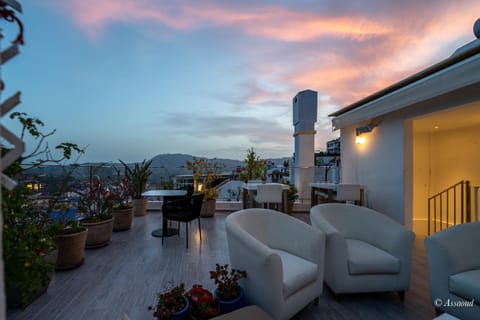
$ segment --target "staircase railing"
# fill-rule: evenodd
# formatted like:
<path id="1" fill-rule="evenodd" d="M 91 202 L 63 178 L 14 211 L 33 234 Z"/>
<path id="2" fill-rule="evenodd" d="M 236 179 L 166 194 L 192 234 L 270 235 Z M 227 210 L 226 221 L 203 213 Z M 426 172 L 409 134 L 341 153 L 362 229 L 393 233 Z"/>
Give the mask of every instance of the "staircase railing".
<path id="1" fill-rule="evenodd" d="M 463 180 L 432 196 L 428 200 L 428 235 L 432 234 L 432 227 L 434 232 L 436 232 L 453 225 L 459 224 L 471 221 L 471 191 L 470 182 L 467 180 Z"/>

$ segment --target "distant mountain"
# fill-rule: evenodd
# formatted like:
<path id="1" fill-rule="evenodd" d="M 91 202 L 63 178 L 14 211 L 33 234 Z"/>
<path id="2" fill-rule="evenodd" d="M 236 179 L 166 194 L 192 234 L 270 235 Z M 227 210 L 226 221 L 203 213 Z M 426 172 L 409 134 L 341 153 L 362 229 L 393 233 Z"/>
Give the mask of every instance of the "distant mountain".
<path id="1" fill-rule="evenodd" d="M 194 155 L 180 154 L 159 154 L 152 158 L 152 164 L 150 168 L 152 174 L 149 179 L 150 183 L 160 185 L 177 175 L 184 174 L 192 174 L 186 167 L 186 162 L 194 160 Z M 88 180 L 90 176 L 95 176 L 103 180 L 116 176 L 117 170 L 123 174 L 123 166 L 119 163 L 82 163 L 73 173 L 73 177 L 77 180 L 84 182 Z M 25 174 L 24 180 L 38 180 L 48 182 L 54 186 L 56 179 L 66 173 L 61 166 L 51 165 L 29 170 Z M 244 166 L 243 161 L 220 158 L 211 158 L 208 160 L 213 160 L 225 165 L 225 169 L 222 169 L 223 173 L 232 172 L 239 166 Z M 282 166 L 286 160 L 292 161 L 287 157 L 279 158 L 264 159 L 277 166 Z M 207 159 L 202 157 L 195 157 L 200 158 Z M 117 167 L 116 171 L 113 167 Z M 128 164 L 133 166 L 133 163 Z"/>
<path id="2" fill-rule="evenodd" d="M 152 158 L 152 167 L 159 167 L 163 166 L 169 168 L 180 168 L 185 166 L 187 161 L 193 161 L 193 158 L 214 160 L 220 164 L 224 164 L 227 170 L 231 170 L 237 168 L 235 167 L 240 166 L 244 163 L 242 161 L 229 159 L 197 157 L 195 156 L 184 154 L 160 154 Z"/>

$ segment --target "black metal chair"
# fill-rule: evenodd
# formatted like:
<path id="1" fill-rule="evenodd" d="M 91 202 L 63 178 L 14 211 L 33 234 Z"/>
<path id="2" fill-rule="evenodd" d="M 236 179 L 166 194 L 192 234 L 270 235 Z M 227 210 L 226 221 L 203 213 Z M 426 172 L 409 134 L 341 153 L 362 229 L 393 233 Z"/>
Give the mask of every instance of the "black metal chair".
<path id="1" fill-rule="evenodd" d="M 165 226 L 167 221 L 175 221 L 179 222 L 179 226 L 178 231 L 180 234 L 180 223 L 184 222 L 186 226 L 186 248 L 188 248 L 189 239 L 188 228 L 189 223 L 197 218 L 198 223 L 198 227 L 201 241 L 201 230 L 200 213 L 203 201 L 204 194 L 195 194 L 191 196 L 186 196 L 180 199 L 165 202 L 162 207 L 162 212 Z M 162 246 L 164 241 L 164 237 L 162 234 Z"/>

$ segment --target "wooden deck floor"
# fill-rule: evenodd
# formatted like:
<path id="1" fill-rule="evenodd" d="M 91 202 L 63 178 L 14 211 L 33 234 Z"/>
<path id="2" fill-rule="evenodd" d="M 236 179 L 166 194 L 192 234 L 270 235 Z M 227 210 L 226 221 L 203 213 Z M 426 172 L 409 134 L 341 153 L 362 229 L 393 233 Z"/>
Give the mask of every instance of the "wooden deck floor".
<path id="1" fill-rule="evenodd" d="M 161 213 L 151 211 L 144 217 L 135 217 L 133 229 L 127 231 L 114 233 L 111 244 L 103 248 L 87 250 L 84 264 L 77 269 L 61 272 L 55 272 L 47 293 L 43 295 L 24 310 L 9 311 L 7 315 L 8 319 L 16 320 L 27 319 L 32 320 L 49 319 L 88 320 L 121 319 L 124 313 L 132 319 L 154 319 L 147 307 L 155 303 L 156 293 L 162 290 L 168 281 L 184 282 L 188 289 L 193 283 L 200 283 L 209 289 L 213 289 L 213 282 L 209 278 L 208 271 L 213 269 L 216 263 L 228 263 L 228 257 L 224 221 L 227 213 L 217 213 L 215 218 L 202 218 L 202 239 L 200 243 L 196 222 L 192 222 L 190 249 L 185 248 L 184 227 L 180 236 L 166 239 L 166 245 L 162 247 L 160 238 L 151 237 L 150 232 L 160 226 Z M 358 294 L 346 295 L 339 301 L 334 300 L 330 291 L 326 286 L 318 306 L 310 305 L 294 317 L 295 320 L 331 319 L 400 319 L 425 320 L 434 318 L 434 309 L 429 303 L 426 257 L 422 239 L 417 239 L 415 243 L 411 282 L 411 288 L 407 293 L 403 303 L 395 293 L 377 294 Z M 303 220 L 308 222 L 308 215 L 295 215 Z"/>

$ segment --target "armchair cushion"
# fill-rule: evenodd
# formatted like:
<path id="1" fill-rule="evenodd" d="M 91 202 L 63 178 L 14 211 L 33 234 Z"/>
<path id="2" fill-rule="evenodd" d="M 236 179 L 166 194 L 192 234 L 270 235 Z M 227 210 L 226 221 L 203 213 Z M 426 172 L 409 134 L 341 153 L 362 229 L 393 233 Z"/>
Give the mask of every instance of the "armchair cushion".
<path id="1" fill-rule="evenodd" d="M 282 261 L 283 275 L 283 293 L 286 298 L 297 291 L 305 287 L 309 284 L 314 282 L 317 278 L 318 272 L 318 265 L 307 260 L 289 253 L 283 250 L 273 249 L 273 251 L 279 255 Z"/>
<path id="2" fill-rule="evenodd" d="M 383 250 L 376 247 L 364 241 L 352 239 L 346 239 L 348 258 L 348 263 L 349 273 L 353 275 L 366 274 L 398 274 L 400 271 L 400 260 L 396 257 Z"/>
<path id="3" fill-rule="evenodd" d="M 452 293 L 468 300 L 480 301 L 480 269 L 458 273 L 449 277 L 449 288 Z"/>

